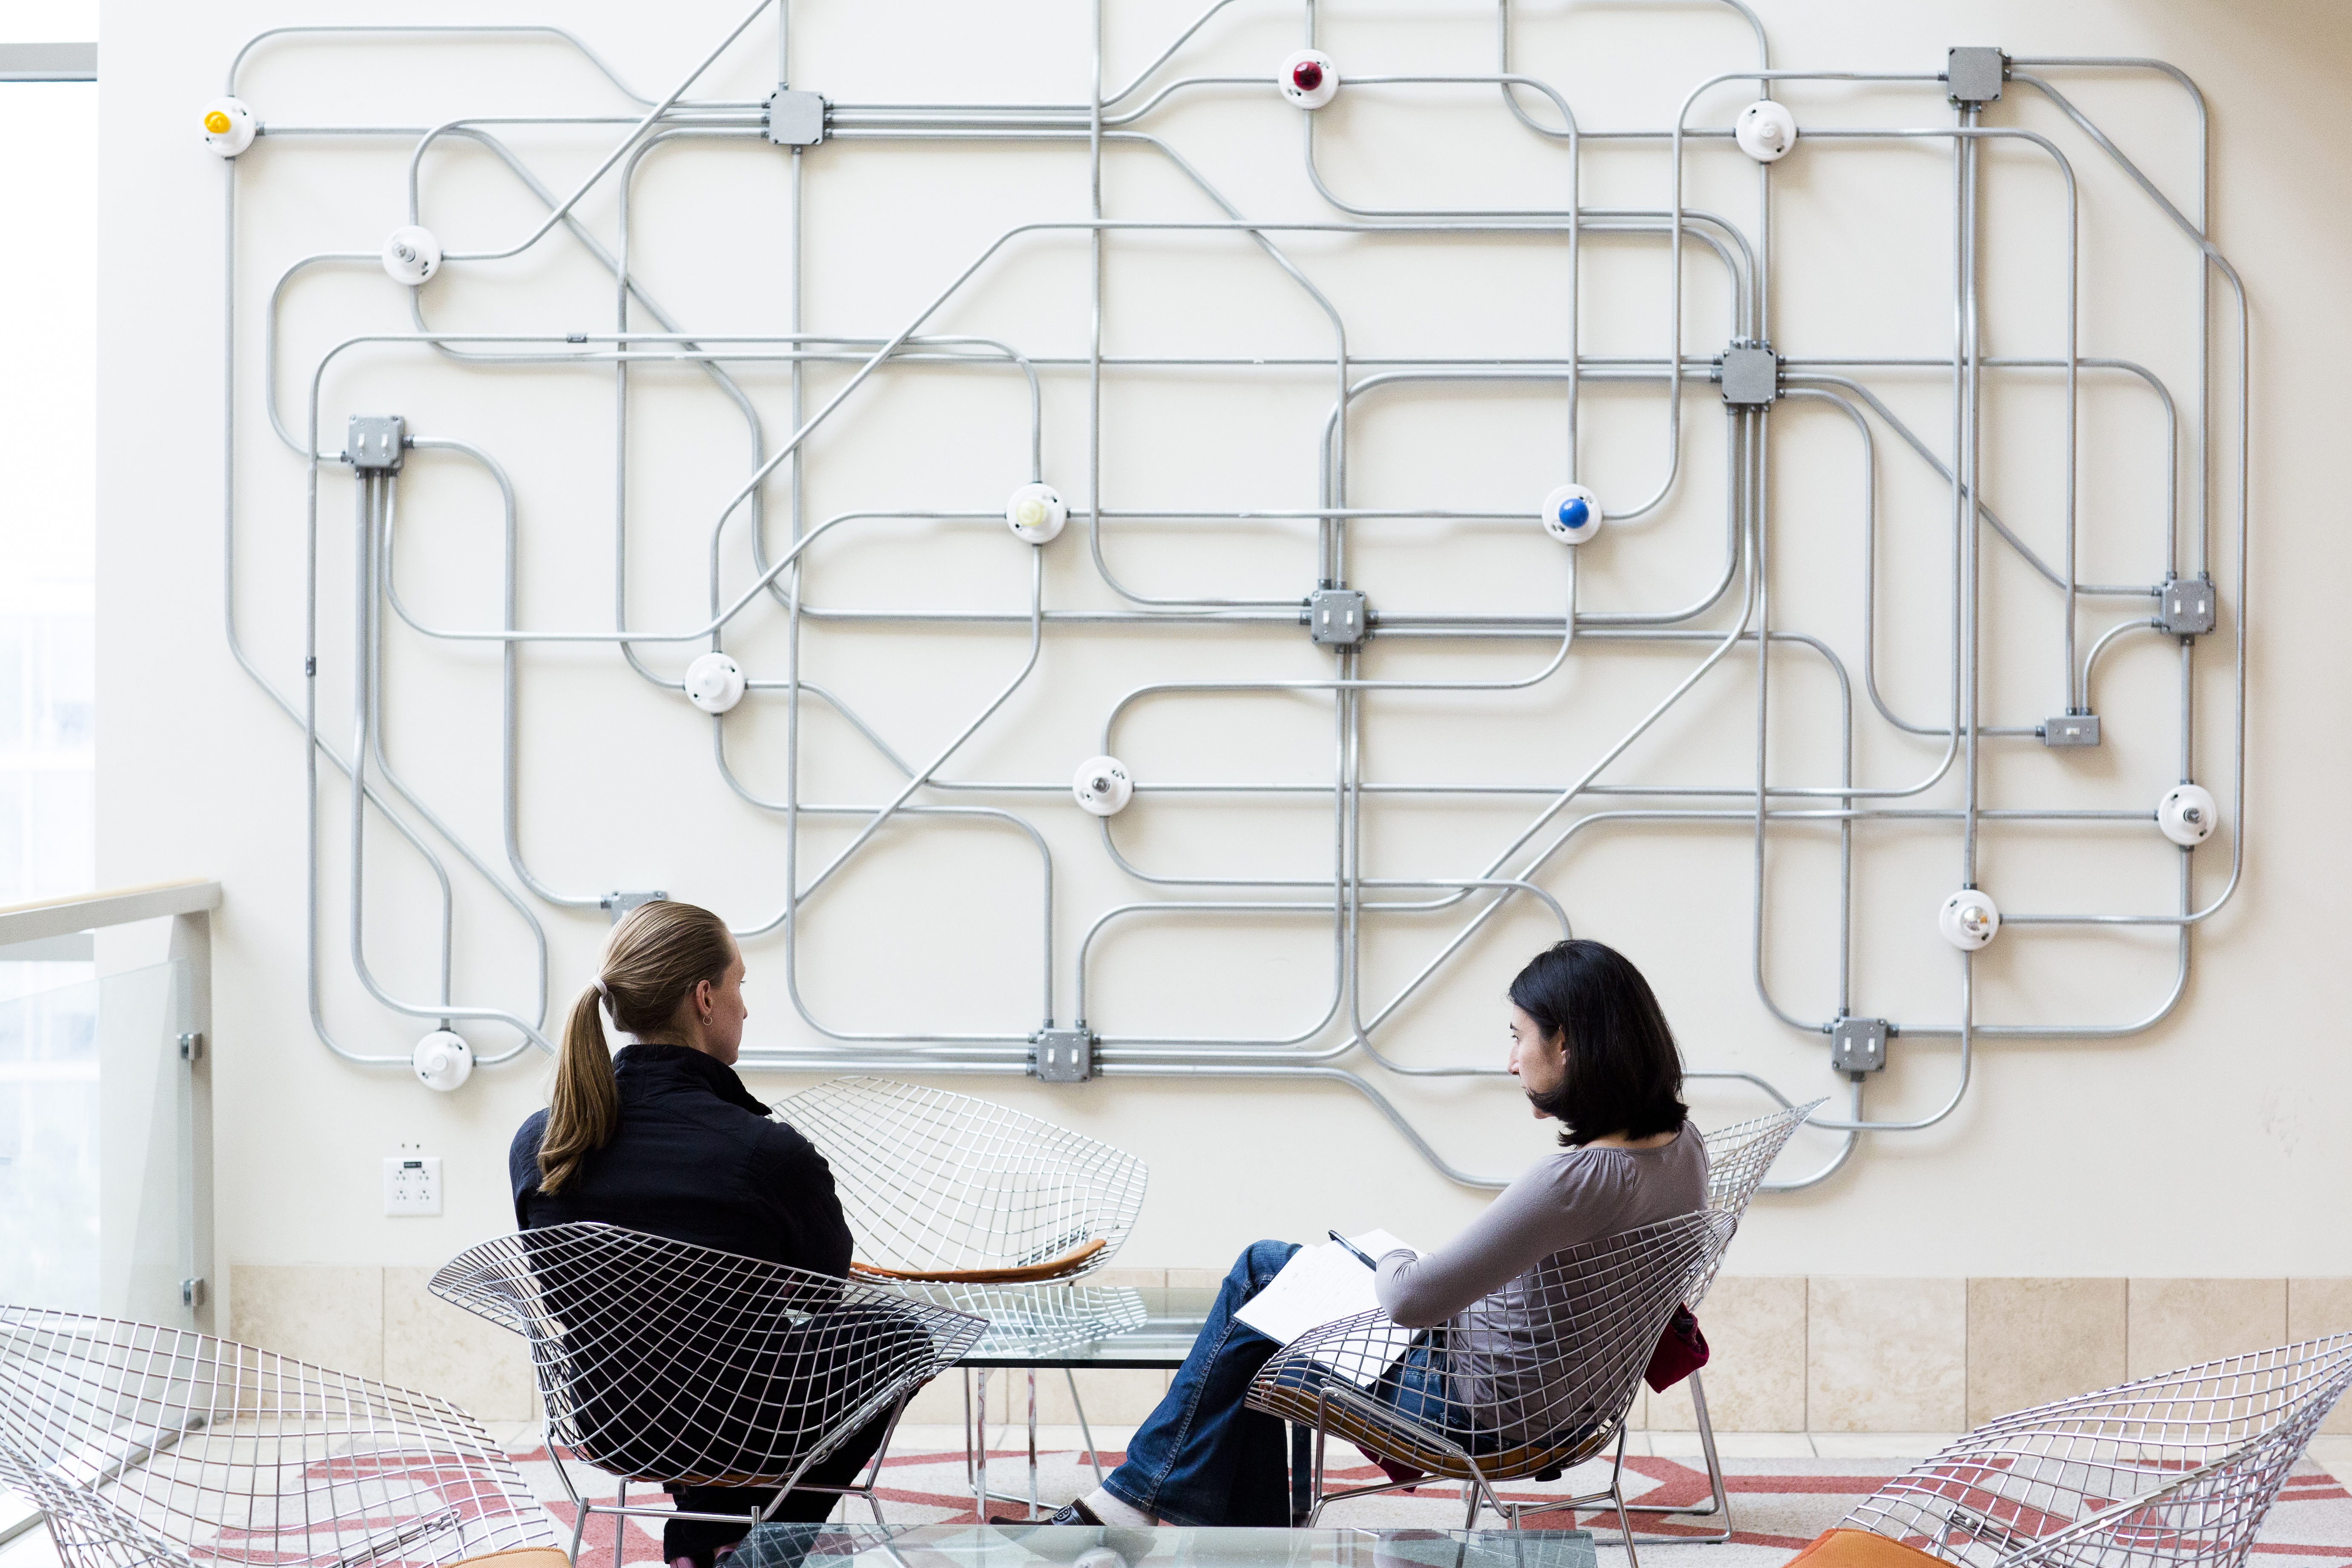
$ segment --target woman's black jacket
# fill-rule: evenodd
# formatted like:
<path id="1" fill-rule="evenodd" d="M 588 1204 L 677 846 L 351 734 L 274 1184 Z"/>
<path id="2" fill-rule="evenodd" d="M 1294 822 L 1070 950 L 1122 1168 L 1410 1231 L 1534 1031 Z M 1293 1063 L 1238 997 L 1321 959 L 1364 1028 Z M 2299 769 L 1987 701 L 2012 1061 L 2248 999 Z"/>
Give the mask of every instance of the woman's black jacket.
<path id="1" fill-rule="evenodd" d="M 537 1157 L 549 1112 L 538 1110 L 520 1126 L 509 1151 L 509 1173 L 519 1228 L 529 1229 L 576 1221 L 597 1221 L 837 1277 L 847 1274 L 853 1242 L 827 1163 L 803 1134 L 770 1118 L 769 1108 L 751 1095 L 731 1068 L 689 1047 L 635 1042 L 617 1054 L 614 1075 L 621 1106 L 617 1133 L 605 1147 L 589 1153 L 558 1194 L 541 1193 Z"/>

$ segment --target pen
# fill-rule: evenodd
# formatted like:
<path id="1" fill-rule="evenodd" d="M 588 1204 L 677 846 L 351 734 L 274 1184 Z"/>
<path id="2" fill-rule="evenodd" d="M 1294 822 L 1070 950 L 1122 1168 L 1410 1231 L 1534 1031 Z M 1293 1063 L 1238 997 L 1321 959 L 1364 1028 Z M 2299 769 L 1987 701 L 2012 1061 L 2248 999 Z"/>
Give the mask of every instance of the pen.
<path id="1" fill-rule="evenodd" d="M 1357 1247 L 1335 1229 L 1328 1232 L 1328 1237 L 1339 1245 L 1367 1267 L 1377 1271 L 1378 1265 L 1376 1260 Z"/>

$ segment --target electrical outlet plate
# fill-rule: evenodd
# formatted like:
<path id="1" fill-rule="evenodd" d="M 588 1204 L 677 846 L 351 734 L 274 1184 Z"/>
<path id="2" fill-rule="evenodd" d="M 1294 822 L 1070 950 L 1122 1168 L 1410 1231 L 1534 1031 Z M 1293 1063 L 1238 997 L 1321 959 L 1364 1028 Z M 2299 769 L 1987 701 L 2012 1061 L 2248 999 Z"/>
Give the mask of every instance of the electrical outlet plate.
<path id="1" fill-rule="evenodd" d="M 2160 631 L 2178 636 L 2197 636 L 2210 633 L 2216 625 L 2217 612 L 2214 586 L 2209 578 L 2169 578 L 2160 586 L 2157 624 Z"/>
<path id="2" fill-rule="evenodd" d="M 384 1215 L 396 1217 L 440 1216 L 443 1209 L 440 1156 L 407 1155 L 384 1158 L 383 1165 Z"/>
<path id="3" fill-rule="evenodd" d="M 351 416 L 349 422 L 345 457 L 358 473 L 396 473 L 402 470 L 404 454 L 404 421 L 402 416 Z"/>
<path id="4" fill-rule="evenodd" d="M 1366 595 L 1360 590 L 1320 588 L 1311 595 L 1307 603 L 1307 618 L 1312 643 L 1322 647 L 1350 647 L 1360 646 L 1365 638 L 1368 618 Z"/>
<path id="5" fill-rule="evenodd" d="M 1090 1031 L 1080 1029 L 1043 1029 L 1031 1037 L 1034 1048 L 1032 1070 L 1040 1082 L 1077 1082 L 1089 1080 L 1093 1075 L 1094 1039 Z"/>
<path id="6" fill-rule="evenodd" d="M 1840 1017 L 1832 1026 L 1832 1066 L 1836 1070 L 1857 1074 L 1882 1070 L 1886 1064 L 1886 1046 L 1891 1031 L 1887 1020 L 1877 1018 Z"/>
<path id="7" fill-rule="evenodd" d="M 2085 713 L 2055 716 L 2046 720 L 2042 728 L 2042 738 L 2046 746 L 2053 748 L 2095 748 L 2102 742 L 2098 715 Z"/>

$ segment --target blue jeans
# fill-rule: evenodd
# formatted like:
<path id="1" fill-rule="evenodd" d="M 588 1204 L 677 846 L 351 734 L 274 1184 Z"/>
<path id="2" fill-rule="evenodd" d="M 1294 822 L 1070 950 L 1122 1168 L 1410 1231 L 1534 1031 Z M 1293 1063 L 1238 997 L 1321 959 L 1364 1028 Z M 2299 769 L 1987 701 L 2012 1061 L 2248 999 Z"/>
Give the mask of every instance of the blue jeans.
<path id="1" fill-rule="evenodd" d="M 1187 1526 L 1284 1528 L 1292 1522 L 1283 1420 L 1244 1406 L 1253 1378 L 1279 1347 L 1275 1341 L 1234 1320 L 1234 1312 L 1267 1285 L 1298 1249 L 1296 1244 L 1267 1240 L 1245 1247 L 1226 1277 L 1196 1342 L 1163 1398 L 1129 1444 L 1126 1461 L 1105 1479 L 1104 1488 L 1121 1500 L 1170 1523 Z M 1433 1425 L 1443 1425 L 1444 1378 L 1426 1366 L 1426 1347 L 1418 1344 L 1377 1388 L 1376 1395 Z"/>

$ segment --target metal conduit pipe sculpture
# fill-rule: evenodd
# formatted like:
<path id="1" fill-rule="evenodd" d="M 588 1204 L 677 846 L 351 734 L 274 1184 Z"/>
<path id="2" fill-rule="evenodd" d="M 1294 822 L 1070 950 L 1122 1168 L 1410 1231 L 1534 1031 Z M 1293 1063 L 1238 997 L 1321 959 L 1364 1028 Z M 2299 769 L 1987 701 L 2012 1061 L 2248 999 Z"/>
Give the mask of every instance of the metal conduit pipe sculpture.
<path id="1" fill-rule="evenodd" d="M 2245 289 L 2209 228 L 2213 168 L 2203 95 L 2166 63 L 1969 47 L 1786 67 L 1743 0 L 1716 13 L 1732 49 L 1685 55 L 1591 125 L 1561 17 L 1513 4 L 1351 32 L 1349 8 L 1276 0 L 1094 27 L 1060 84 L 974 103 L 960 58 L 938 94 L 826 92 L 848 69 L 835 33 L 795 49 L 790 0 L 758 0 L 690 41 L 691 68 L 640 88 L 582 37 L 541 22 L 272 27 L 235 53 L 219 102 L 187 107 L 222 165 L 226 326 L 226 633 L 236 658 L 301 736 L 313 1029 L 352 1062 L 404 1068 L 458 1030 L 485 1067 L 546 1045 L 550 911 L 584 924 L 638 900 L 608 843 L 537 841 L 551 717 L 541 682 L 601 665 L 643 725 L 636 753 L 697 758 L 658 797 L 743 815 L 729 844 L 655 862 L 781 968 L 798 1025 L 747 1044 L 752 1068 L 1330 1085 L 1362 1097 L 1450 1180 L 1501 1186 L 1431 1142 L 1410 1098 L 1429 1078 L 1496 1075 L 1414 1030 L 1434 984 L 1604 895 L 1570 885 L 1578 855 L 1612 835 L 1731 843 L 1710 898 L 1744 917 L 1712 972 L 1748 971 L 1772 1057 L 1698 1063 L 1693 1074 L 1793 1105 L 1790 1075 L 1844 1074 L 1837 1146 L 1773 1191 L 1824 1178 L 1864 1135 L 1936 1126 L 1967 1096 L 1980 1043 L 2127 1037 L 2166 1019 L 2185 994 L 2194 933 L 2237 889 L 2244 853 L 2249 411 Z M 1024 859 L 983 881 L 1001 984 L 919 1005 L 887 984 L 812 994 L 821 941 L 856 941 L 843 893 L 905 837 L 991 834 Z M 1107 954 L 1209 930 L 1245 952 L 1310 932 L 1271 1002 L 1169 1019 Z M 418 68 L 419 51 L 488 49 L 506 71 L 546 55 L 548 110 L 438 103 L 423 123 L 357 121 L 331 88 L 338 61 L 397 59 L 394 96 L 472 78 Z M 1804 223 L 1782 175 L 1845 213 L 1918 199 L 1899 258 L 1924 292 L 1884 334 L 1803 292 L 1878 232 Z M 1152 752 L 1154 731 L 1271 700 L 1305 713 L 1315 760 Z M 1234 808 L 1316 811 L 1315 855 L 1291 865 L 1166 852 L 1167 838 Z M 1383 126 L 1436 107 L 1489 141 L 1431 191 L 1381 190 Z M 368 870 L 413 854 L 438 886 L 431 953 L 370 954 Z M 2048 953 L 2053 937 L 2115 964 L 2105 995 L 2063 1011 L 1979 968 L 1988 943 Z M 871 648 L 944 647 L 963 694 L 916 715 L 856 684 Z M 577 496 L 536 500 L 552 472 L 611 474 L 612 577 L 540 584 L 547 560 L 580 563 Z M 388 735 L 426 703 L 499 769 L 427 781 Z M 2077 82 L 2180 121 L 2185 152 L 2159 165 L 2076 102 Z M 1086 205 L 1014 196 L 951 228 L 978 167 L 1055 168 Z M 740 420 L 740 452 L 698 458 L 690 493 L 646 430 L 709 423 L 684 397 Z M 1414 771 L 1379 739 L 1398 714 L 1442 706 L 1483 728 Z M 903 289 L 842 288 L 902 208 L 923 215 Z M 663 234 L 678 211 L 748 211 L 779 205 L 772 242 Z M 1857 876 L 1856 861 L 1927 833 L 1944 857 L 1917 886 Z M 667 183 L 720 157 L 774 195 L 696 202 Z M 923 483 L 864 485 L 954 428 L 986 433 Z M 908 181 L 891 209 L 838 216 L 850 162 Z M 1776 510 L 1817 435 L 1853 486 Z M 2080 883 L 2034 877 L 2057 834 L 2116 873 Z M 1402 818 L 1444 819 L 1459 848 L 1425 861 L 1394 853 Z M 489 487 L 496 531 L 454 521 L 440 472 Z M 1163 305 L 1177 276 L 1216 279 L 1213 331 Z M 875 38 L 909 76 L 954 54 L 922 30 Z M 1538 297 L 1487 342 L 1446 310 Z M 467 921 L 515 950 L 488 974 L 465 972 Z M 310 565 L 257 616 L 255 558 Z M 1906 1093 L 1883 1076 L 1892 1052 L 1931 1060 L 1942 1080 Z M 412 684 L 479 650 L 462 702 Z M 1271 15 L 1308 47 L 1286 61 L 1250 41 Z M 516 300 L 578 299 L 577 320 L 501 316 Z M 1681 726 L 1742 737 L 1683 766 Z M 2147 289 L 2146 309 L 2084 311 L 2087 291 Z M 1476 558 L 1467 605 L 1428 565 Z M 904 403 L 936 391 L 954 412 L 898 426 Z M 1500 445 L 1460 450 L 1464 398 Z M 689 590 L 647 583 L 653 559 L 691 563 Z M 1536 768 L 1503 763 L 1535 733 L 1558 742 Z M 559 401 L 609 381 L 609 418 Z M 1285 414 L 1216 426 L 1202 402 Z M 1623 317 L 1631 336 L 1596 347 L 1583 323 Z M 904 538 L 878 587 L 858 563 Z M 1433 76 L 1415 62 L 1443 56 L 1492 67 Z M 349 501 L 349 583 L 331 534 Z M 1071 669 L 1133 658 L 1097 689 Z M 1881 973 L 1900 944 L 1923 984 Z M 1287 149 L 1289 190 L 1256 176 Z M 1588 175 L 1632 205 L 1588 203 Z"/>

